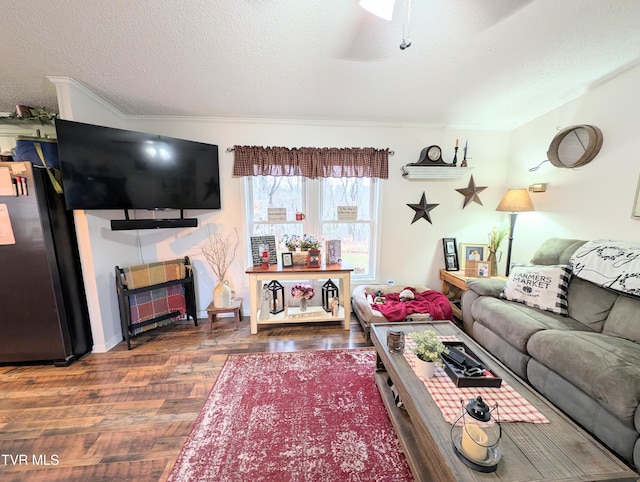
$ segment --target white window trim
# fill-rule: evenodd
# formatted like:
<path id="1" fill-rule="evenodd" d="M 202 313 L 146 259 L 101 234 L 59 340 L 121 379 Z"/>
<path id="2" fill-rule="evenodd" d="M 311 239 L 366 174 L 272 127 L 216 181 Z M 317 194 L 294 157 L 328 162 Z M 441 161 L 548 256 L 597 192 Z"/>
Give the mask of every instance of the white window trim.
<path id="1" fill-rule="evenodd" d="M 352 282 L 356 285 L 376 282 L 378 278 L 378 271 L 380 264 L 380 256 L 381 230 L 379 222 L 382 206 L 382 192 L 380 179 L 372 179 L 373 194 L 370 199 L 370 207 L 371 219 L 367 221 L 358 221 L 354 224 L 370 224 L 372 233 L 370 243 L 369 274 L 365 275 L 352 274 Z M 315 234 L 315 225 L 321 233 L 322 224 L 319 220 L 319 216 L 322 211 L 323 201 L 320 195 L 322 186 L 321 179 L 313 179 L 303 178 L 303 198 L 306 205 L 305 219 L 302 223 L 304 233 Z M 245 217 L 244 228 L 249 239 L 253 234 L 252 224 L 271 224 L 267 222 L 252 222 L 252 216 L 253 194 L 251 188 L 251 177 L 245 177 L 243 185 L 244 193 L 244 207 Z M 247 243 L 246 258 L 251 266 L 252 258 L 250 243 Z M 290 221 L 282 224 L 300 225 L 299 221 Z M 335 223 L 339 221 L 324 221 L 328 223 Z"/>

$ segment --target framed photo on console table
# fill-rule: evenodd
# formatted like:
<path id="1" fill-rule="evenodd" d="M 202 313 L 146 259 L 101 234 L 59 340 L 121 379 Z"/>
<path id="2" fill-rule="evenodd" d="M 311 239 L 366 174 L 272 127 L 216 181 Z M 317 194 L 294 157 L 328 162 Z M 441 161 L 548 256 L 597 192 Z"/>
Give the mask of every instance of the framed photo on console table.
<path id="1" fill-rule="evenodd" d="M 461 252 L 460 269 L 465 269 L 466 265 L 466 261 L 486 261 L 488 257 L 489 253 L 489 247 L 487 244 L 477 243 L 461 243 Z"/>
<path id="2" fill-rule="evenodd" d="M 443 245 L 445 264 L 445 269 L 448 271 L 459 271 L 459 264 L 455 238 L 443 238 Z"/>
<path id="3" fill-rule="evenodd" d="M 307 267 L 314 268 L 320 268 L 320 250 L 318 249 L 310 249 L 309 251 L 308 249 Z"/>
<path id="4" fill-rule="evenodd" d="M 284 252 L 281 254 L 282 260 L 282 266 L 283 268 L 292 267 L 293 265 L 293 253 L 291 252 Z"/>

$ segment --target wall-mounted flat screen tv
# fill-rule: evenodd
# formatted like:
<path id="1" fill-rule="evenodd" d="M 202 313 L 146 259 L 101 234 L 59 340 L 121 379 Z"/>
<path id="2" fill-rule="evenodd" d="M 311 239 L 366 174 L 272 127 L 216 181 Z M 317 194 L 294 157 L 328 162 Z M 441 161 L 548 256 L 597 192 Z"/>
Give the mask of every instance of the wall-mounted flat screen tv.
<path id="1" fill-rule="evenodd" d="M 87 210 L 112 209 L 220 209 L 221 205 L 218 152 L 218 146 L 164 136 L 100 126 L 65 120 L 56 120 L 56 129 L 66 208 Z"/>

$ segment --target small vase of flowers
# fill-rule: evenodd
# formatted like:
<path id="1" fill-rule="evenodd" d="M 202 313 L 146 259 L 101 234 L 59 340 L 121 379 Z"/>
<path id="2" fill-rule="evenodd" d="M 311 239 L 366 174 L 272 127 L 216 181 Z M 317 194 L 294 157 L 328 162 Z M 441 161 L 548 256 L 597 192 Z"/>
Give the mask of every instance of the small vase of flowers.
<path id="1" fill-rule="evenodd" d="M 300 300 L 300 311 L 306 311 L 307 307 L 307 302 L 314 297 L 314 289 L 311 285 L 302 283 L 298 283 L 293 285 L 291 289 L 291 294 L 294 300 Z"/>
<path id="2" fill-rule="evenodd" d="M 436 365 L 442 366 L 442 362 L 439 356 L 443 353 L 448 353 L 448 349 L 439 338 L 435 331 L 428 329 L 424 331 L 411 333 L 409 337 L 412 342 L 411 350 L 414 352 L 417 358 L 416 367 L 416 373 L 425 378 L 433 378 Z"/>

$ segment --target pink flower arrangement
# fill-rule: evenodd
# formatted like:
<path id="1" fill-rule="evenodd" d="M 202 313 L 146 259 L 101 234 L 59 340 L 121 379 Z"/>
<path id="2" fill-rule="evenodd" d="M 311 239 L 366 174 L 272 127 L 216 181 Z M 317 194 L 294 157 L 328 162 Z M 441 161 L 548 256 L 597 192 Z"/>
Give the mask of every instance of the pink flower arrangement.
<path id="1" fill-rule="evenodd" d="M 295 300 L 299 300 L 303 298 L 308 300 L 314 297 L 315 292 L 312 286 L 308 284 L 298 283 L 291 288 L 291 294 Z"/>

